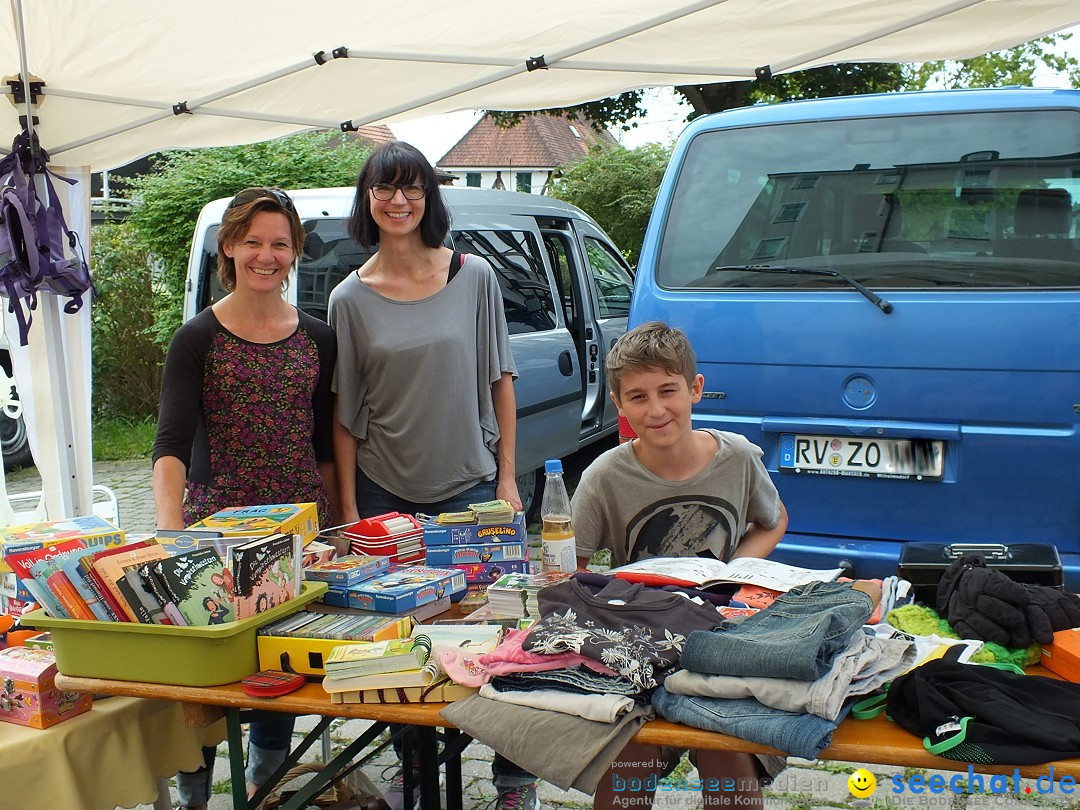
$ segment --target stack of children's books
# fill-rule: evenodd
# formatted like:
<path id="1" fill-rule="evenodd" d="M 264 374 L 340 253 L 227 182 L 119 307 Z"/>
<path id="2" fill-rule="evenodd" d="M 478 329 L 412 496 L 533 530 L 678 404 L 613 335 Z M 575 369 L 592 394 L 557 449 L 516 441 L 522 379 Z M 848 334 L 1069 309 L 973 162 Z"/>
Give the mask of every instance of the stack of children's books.
<path id="1" fill-rule="evenodd" d="M 443 646 L 478 654 L 492 651 L 502 639 L 503 628 L 496 625 L 445 626 L 433 625 L 418 628 L 412 638 L 365 645 L 340 646 L 334 649 L 327 658 L 323 687 L 334 703 L 371 703 L 446 702 L 475 694 L 475 689 L 454 684 L 440 666 L 438 651 Z"/>
<path id="2" fill-rule="evenodd" d="M 300 535 L 265 532 L 246 536 L 229 548 L 226 561 L 214 547 L 195 544 L 184 550 L 157 543 L 153 537 L 125 542 L 124 533 L 114 527 L 105 542 L 98 535 L 76 536 L 27 548 L 5 543 L 4 560 L 36 602 L 52 617 L 60 618 L 172 625 L 204 626 L 248 618 L 298 596 L 302 584 L 301 573 Z"/>

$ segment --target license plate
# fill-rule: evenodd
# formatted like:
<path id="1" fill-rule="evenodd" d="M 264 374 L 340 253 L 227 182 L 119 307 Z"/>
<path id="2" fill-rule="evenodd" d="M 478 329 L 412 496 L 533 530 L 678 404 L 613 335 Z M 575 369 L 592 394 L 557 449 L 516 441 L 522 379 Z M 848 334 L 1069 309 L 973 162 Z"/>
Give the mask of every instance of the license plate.
<path id="1" fill-rule="evenodd" d="M 842 437 L 798 434 L 782 434 L 780 444 L 780 469 L 785 472 L 852 477 L 867 477 L 908 480 L 939 480 L 943 475 L 944 442 L 940 440 Z"/>

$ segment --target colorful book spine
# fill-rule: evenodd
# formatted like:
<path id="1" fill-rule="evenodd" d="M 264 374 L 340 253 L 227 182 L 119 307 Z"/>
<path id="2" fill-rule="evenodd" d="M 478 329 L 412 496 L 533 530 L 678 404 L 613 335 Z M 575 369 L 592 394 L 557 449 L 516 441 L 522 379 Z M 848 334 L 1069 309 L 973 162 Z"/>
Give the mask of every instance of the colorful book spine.
<path id="1" fill-rule="evenodd" d="M 76 552 L 63 559 L 59 566 L 62 572 L 94 615 L 97 620 L 104 621 L 111 620 L 106 608 L 102 602 L 99 595 L 88 581 L 81 563 L 82 559 L 94 553 L 92 549 L 87 548 Z"/>
<path id="2" fill-rule="evenodd" d="M 96 620 L 96 617 L 89 607 L 81 597 L 65 574 L 49 561 L 35 564 L 35 568 L 41 565 L 42 573 L 46 585 L 58 599 L 71 618 L 82 620 Z"/>

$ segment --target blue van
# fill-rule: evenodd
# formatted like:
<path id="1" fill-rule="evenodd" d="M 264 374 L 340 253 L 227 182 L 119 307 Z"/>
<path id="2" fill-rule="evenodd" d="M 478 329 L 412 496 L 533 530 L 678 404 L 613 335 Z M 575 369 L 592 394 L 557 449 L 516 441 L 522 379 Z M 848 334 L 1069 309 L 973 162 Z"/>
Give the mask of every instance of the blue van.
<path id="1" fill-rule="evenodd" d="M 630 325 L 660 318 L 685 330 L 697 352 L 706 392 L 694 415 L 695 425 L 739 432 L 758 445 L 790 514 L 790 528 L 775 558 L 820 568 L 850 563 L 859 577 L 895 574 L 902 544 L 912 541 L 958 544 L 1055 543 L 1061 555 L 1068 589 L 1080 591 L 1080 92 L 1070 90 L 995 89 L 892 94 L 805 101 L 740 109 L 695 119 L 681 135 L 662 183 L 641 253 L 631 308 Z"/>

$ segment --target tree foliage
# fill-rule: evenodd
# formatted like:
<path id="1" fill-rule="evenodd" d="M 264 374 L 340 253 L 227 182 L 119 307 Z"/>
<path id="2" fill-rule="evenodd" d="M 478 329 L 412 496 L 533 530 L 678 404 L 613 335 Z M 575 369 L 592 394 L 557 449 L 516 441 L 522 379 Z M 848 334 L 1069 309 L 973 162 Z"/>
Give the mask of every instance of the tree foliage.
<path id="1" fill-rule="evenodd" d="M 1077 58 L 1058 51 L 1057 47 L 1071 38 L 1072 34 L 1060 34 L 1034 40 L 1005 51 L 995 52 L 960 61 L 935 61 L 913 66 L 910 72 L 909 85 L 916 89 L 932 84 L 939 84 L 947 88 L 980 87 L 993 87 L 1013 85 L 1031 86 L 1036 72 L 1041 65 L 1067 77 L 1073 87 L 1080 87 L 1080 62 Z"/>
<path id="2" fill-rule="evenodd" d="M 336 133 L 304 133 L 279 140 L 239 146 L 169 152 L 162 155 L 151 172 L 128 181 L 127 186 L 136 201 L 128 221 L 136 238 L 146 246 L 159 271 L 158 305 L 154 329 L 157 341 L 165 347 L 181 321 L 184 284 L 187 261 L 198 213 L 207 202 L 234 194 L 245 187 L 269 185 L 287 189 L 353 185 L 370 148 L 364 144 L 341 139 Z"/>
<path id="3" fill-rule="evenodd" d="M 98 299 L 92 309 L 92 338 L 93 406 L 96 414 L 114 417 L 143 417 L 156 413 L 163 351 L 154 336 L 156 294 L 149 254 L 129 223 L 106 222 L 93 228 L 91 262 Z"/>
<path id="4" fill-rule="evenodd" d="M 671 155 L 671 146 L 648 144 L 634 149 L 594 146 L 586 158 L 567 167 L 549 188 L 549 194 L 574 204 L 591 215 L 613 239 L 632 264 L 636 264 L 647 224 L 661 179 Z"/>
<path id="5" fill-rule="evenodd" d="M 1008 49 L 958 61 L 937 61 L 918 64 L 874 63 L 844 63 L 775 75 L 763 80 L 677 86 L 676 91 L 694 108 L 689 118 L 756 103 L 920 89 L 938 85 L 950 88 L 1031 85 L 1036 70 L 1041 66 L 1067 76 L 1073 86 L 1080 86 L 1080 61 L 1056 49 L 1072 37 L 1066 33 L 1044 37 Z M 632 119 L 645 113 L 642 90 L 629 92 L 570 108 L 553 108 L 537 112 L 557 115 L 566 114 L 575 119 L 591 122 L 594 126 L 626 130 L 632 127 Z M 528 113 L 522 112 L 493 112 L 500 126 L 512 126 Z"/>

